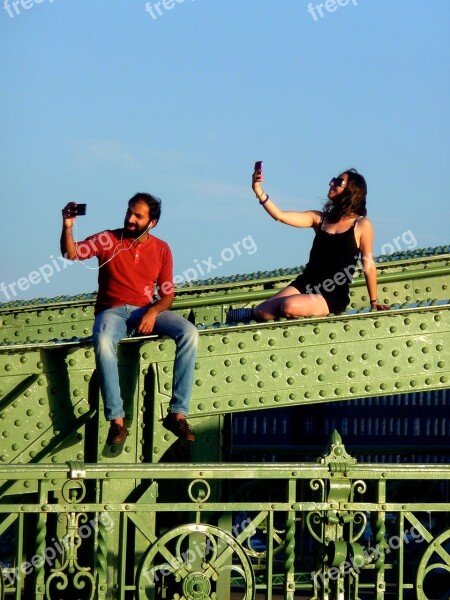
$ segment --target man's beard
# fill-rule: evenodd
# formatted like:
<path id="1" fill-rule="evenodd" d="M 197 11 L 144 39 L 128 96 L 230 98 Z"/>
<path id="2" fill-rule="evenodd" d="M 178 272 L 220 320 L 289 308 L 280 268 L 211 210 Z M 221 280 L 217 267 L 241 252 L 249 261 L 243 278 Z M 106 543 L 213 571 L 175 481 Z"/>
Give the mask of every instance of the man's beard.
<path id="1" fill-rule="evenodd" d="M 124 222 L 124 233 L 125 237 L 136 239 L 145 233 L 149 227 L 150 221 L 144 226 L 140 227 L 136 225 L 132 225 L 128 224 L 126 220 Z"/>

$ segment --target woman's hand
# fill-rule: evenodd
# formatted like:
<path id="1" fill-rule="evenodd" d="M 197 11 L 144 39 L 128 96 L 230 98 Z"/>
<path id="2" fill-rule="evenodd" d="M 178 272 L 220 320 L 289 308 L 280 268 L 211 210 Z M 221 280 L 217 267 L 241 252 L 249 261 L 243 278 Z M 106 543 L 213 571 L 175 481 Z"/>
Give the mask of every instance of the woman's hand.
<path id="1" fill-rule="evenodd" d="M 256 195 L 259 196 L 262 194 L 262 190 L 261 183 L 264 181 L 263 172 L 260 170 L 257 171 L 255 170 L 252 176 L 252 188 Z"/>
<path id="2" fill-rule="evenodd" d="M 374 303 L 370 303 L 370 305 L 371 309 L 375 309 L 378 311 L 388 310 L 390 308 L 389 305 L 384 304 L 379 302 L 372 302 Z"/>

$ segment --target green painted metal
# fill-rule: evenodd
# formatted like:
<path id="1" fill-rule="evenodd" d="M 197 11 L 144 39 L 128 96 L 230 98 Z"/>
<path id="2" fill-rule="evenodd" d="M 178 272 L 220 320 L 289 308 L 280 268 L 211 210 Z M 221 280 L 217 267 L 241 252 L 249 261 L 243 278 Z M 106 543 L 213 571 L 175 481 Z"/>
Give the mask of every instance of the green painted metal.
<path id="1" fill-rule="evenodd" d="M 0 535 L 15 530 L 14 567 L 3 566 L 0 582 L 0 599 L 58 599 L 58 585 L 67 598 L 172 598 L 229 600 L 233 584 L 238 597 L 293 600 L 300 591 L 315 599 L 356 598 L 368 591 L 381 600 L 394 587 L 401 599 L 414 589 L 417 598 L 429 598 L 428 578 L 448 566 L 449 537 L 448 465 L 357 465 L 335 433 L 320 464 L 240 465 L 223 464 L 229 442 L 229 415 L 240 412 L 448 388 L 450 375 L 450 309 L 449 294 L 450 254 L 429 253 L 379 263 L 379 296 L 393 306 L 383 314 L 369 310 L 363 278 L 356 279 L 351 289 L 351 308 L 340 316 L 230 325 L 223 324 L 229 306 L 253 305 L 293 278 L 288 271 L 187 287 L 180 291 L 174 308 L 199 326 L 200 340 L 190 414 L 198 438 L 194 445 L 183 444 L 161 427 L 171 394 L 174 342 L 153 336 L 130 338 L 120 343 L 119 367 L 130 434 L 123 446 L 109 448 L 91 341 L 94 295 L 55 302 L 2 305 L 0 311 L 3 328 L 0 344 Z M 393 494 L 391 484 L 418 479 L 440 488 L 447 496 L 413 499 L 410 493 L 400 502 Z M 57 542 L 62 549 L 51 563 L 39 561 L 9 585 L 9 573 L 40 555 Z M 427 544 L 412 563 L 404 531 L 415 527 Z M 165 561 L 170 563 L 169 572 L 155 581 L 151 572 Z M 423 519 L 424 510 L 435 514 L 443 532 Z M 398 548 L 389 550 L 386 543 L 395 534 L 400 540 Z M 251 526 L 235 529 L 248 515 Z M 196 554 L 188 565 L 183 558 L 190 552 Z M 160 582 L 174 579 L 165 589 Z M 302 577 L 307 563 L 310 577 Z M 86 542 L 81 533 L 91 530 Z M 367 553 L 369 531 L 372 550 Z"/>
<path id="2" fill-rule="evenodd" d="M 95 294 L 84 294 L 74 298 L 64 298 L 27 302 L 9 302 L 0 306 L 0 318 L 2 325 L 0 345 L 56 339 L 64 340 L 91 336 Z M 288 270 L 290 275 L 261 274 L 261 276 L 251 275 L 248 279 L 243 276 L 221 280 L 208 284 L 179 287 L 173 309 L 195 323 L 206 325 L 225 321 L 229 306 L 255 305 L 289 283 L 297 272 L 302 271 L 300 267 Z M 431 253 L 420 258 L 397 259 L 378 263 L 380 298 L 389 304 L 398 305 L 427 300 L 440 300 L 449 298 L 450 254 L 435 254 Z M 350 290 L 350 310 L 368 306 L 368 299 L 362 275 L 356 276 Z M 388 257 L 379 257 L 379 261 L 383 259 L 387 261 Z"/>
<path id="3" fill-rule="evenodd" d="M 441 301 L 377 313 L 368 311 L 326 318 L 315 318 L 232 326 L 212 326 L 201 330 L 190 413 L 201 443 L 194 445 L 192 460 L 222 460 L 222 421 L 225 414 L 253 410 L 410 392 L 448 388 L 450 373 L 450 303 Z M 143 336 L 122 341 L 119 364 L 125 395 L 125 408 L 130 426 L 130 435 L 120 453 L 106 447 L 107 425 L 102 415 L 102 404 L 95 376 L 94 354 L 90 342 L 43 343 L 3 346 L 0 350 L 0 433 L 3 440 L 0 452 L 0 464 L 48 461 L 61 463 L 74 458 L 87 462 L 104 462 L 113 457 L 124 462 L 159 462 L 172 445 L 175 438 L 159 425 L 168 407 L 171 390 L 174 344 L 171 340 Z"/>
<path id="4" fill-rule="evenodd" d="M 449 491 L 450 465 L 415 465 L 416 497 L 408 486 L 412 476 L 410 465 L 358 464 L 347 451 L 336 431 L 324 456 L 315 463 L 281 464 L 175 464 L 141 465 L 69 463 L 65 465 L 0 465 L 0 534 L 9 529 L 27 533 L 27 543 L 13 548 L 10 565 L 2 568 L 4 597 L 19 598 L 21 590 L 27 598 L 57 599 L 61 597 L 87 599 L 170 598 L 225 600 L 231 597 L 230 587 L 218 594 L 222 580 L 234 583 L 234 598 L 253 600 L 257 593 L 263 598 L 293 598 L 302 593 L 311 598 L 356 600 L 364 590 L 377 598 L 403 598 L 408 590 L 414 590 L 417 598 L 431 599 L 441 580 L 442 569 L 449 569 L 450 503 L 448 496 L 431 495 L 429 490 Z M 12 498 L 1 485 L 9 481 L 20 494 Z M 223 522 L 221 514 L 234 517 Z"/>

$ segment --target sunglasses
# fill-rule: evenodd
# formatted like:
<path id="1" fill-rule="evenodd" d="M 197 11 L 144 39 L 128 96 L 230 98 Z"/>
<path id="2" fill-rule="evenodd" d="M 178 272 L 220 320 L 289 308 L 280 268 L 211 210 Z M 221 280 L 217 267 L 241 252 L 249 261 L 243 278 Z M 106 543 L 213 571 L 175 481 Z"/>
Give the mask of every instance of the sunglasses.
<path id="1" fill-rule="evenodd" d="M 332 178 L 329 184 L 330 187 L 345 187 L 345 183 L 343 178 L 341 177 L 336 177 Z"/>

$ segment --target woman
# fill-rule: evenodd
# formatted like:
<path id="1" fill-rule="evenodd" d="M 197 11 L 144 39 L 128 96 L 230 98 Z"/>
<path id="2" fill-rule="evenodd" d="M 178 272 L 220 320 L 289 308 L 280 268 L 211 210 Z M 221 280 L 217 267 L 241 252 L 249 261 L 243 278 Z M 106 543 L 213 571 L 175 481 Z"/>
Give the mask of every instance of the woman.
<path id="1" fill-rule="evenodd" d="M 253 309 L 231 309 L 227 316 L 227 323 L 253 319 L 259 321 L 270 320 L 280 317 L 290 318 L 316 316 L 325 316 L 331 313 L 338 314 L 345 310 L 349 302 L 349 287 L 360 255 L 369 296 L 371 309 L 386 310 L 388 306 L 379 302 L 377 295 L 377 283 L 376 268 L 373 258 L 373 229 L 370 220 L 366 218 L 366 201 L 367 187 L 364 177 L 354 169 L 350 169 L 331 179 L 328 195 L 328 200 L 322 211 L 313 210 L 305 211 L 281 211 L 261 187 L 263 176 L 261 170 L 255 170 L 252 180 L 252 187 L 260 203 L 271 217 L 277 221 L 299 228 L 312 227 L 316 233 L 308 262 L 303 272 L 285 288 Z"/>

